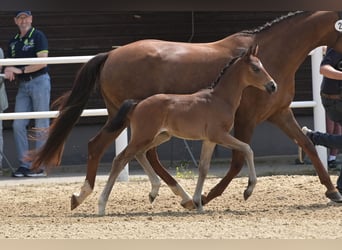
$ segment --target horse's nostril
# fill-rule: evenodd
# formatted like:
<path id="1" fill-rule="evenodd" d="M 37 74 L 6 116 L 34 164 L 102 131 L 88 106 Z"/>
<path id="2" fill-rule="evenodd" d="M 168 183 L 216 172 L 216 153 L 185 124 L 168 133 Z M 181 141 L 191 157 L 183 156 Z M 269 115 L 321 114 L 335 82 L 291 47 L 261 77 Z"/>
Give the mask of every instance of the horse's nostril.
<path id="1" fill-rule="evenodd" d="M 277 84 L 274 82 L 272 81 L 266 84 L 266 89 L 269 93 L 273 93 L 277 91 Z"/>
<path id="2" fill-rule="evenodd" d="M 275 93 L 277 90 L 277 85 L 274 81 L 273 83 L 273 86 L 272 87 Z"/>

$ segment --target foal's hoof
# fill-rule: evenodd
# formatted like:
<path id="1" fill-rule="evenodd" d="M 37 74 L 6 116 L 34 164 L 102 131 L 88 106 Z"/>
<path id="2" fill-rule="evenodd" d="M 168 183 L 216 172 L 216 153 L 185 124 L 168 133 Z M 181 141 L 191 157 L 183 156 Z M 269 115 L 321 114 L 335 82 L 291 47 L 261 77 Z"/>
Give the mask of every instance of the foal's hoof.
<path id="1" fill-rule="evenodd" d="M 72 210 L 79 206 L 80 204 L 77 199 L 75 195 L 73 194 L 71 197 L 71 210 Z"/>
<path id="2" fill-rule="evenodd" d="M 189 200 L 185 202 L 180 204 L 183 206 L 181 207 L 183 207 L 190 210 L 196 209 L 197 207 L 193 201 L 194 200 Z"/>
<path id="3" fill-rule="evenodd" d="M 154 201 L 158 195 L 154 196 L 150 194 L 149 195 L 149 199 L 150 203 L 153 203 Z"/>
<path id="4" fill-rule="evenodd" d="M 247 189 L 244 191 L 244 200 L 247 200 L 251 195 L 252 193 L 253 192 Z"/>
<path id="5" fill-rule="evenodd" d="M 326 197 L 330 199 L 330 200 L 338 203 L 342 203 L 342 197 L 338 190 L 336 189 L 333 191 L 326 191 L 325 196 L 326 194 Z"/>

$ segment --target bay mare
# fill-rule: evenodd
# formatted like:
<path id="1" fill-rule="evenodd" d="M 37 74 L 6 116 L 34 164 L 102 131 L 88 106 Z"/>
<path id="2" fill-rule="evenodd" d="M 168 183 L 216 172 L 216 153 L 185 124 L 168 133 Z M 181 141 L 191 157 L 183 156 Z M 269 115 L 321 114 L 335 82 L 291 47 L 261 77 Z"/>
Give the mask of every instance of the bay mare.
<path id="1" fill-rule="evenodd" d="M 315 12 L 295 12 L 281 17 L 254 30 L 244 31 L 230 35 L 220 40 L 209 43 L 192 43 L 172 42 L 156 40 L 144 40 L 131 43 L 107 53 L 100 54 L 84 64 L 76 76 L 73 87 L 69 93 L 62 97 L 62 103 L 59 108 L 60 116 L 52 122 L 46 144 L 35 154 L 31 155 L 33 169 L 37 169 L 40 165 L 51 166 L 59 165 L 63 151 L 65 141 L 85 107 L 90 94 L 96 84 L 101 91 L 109 114 L 106 124 L 88 143 L 87 175 L 79 196 L 73 195 L 71 201 L 71 209 L 77 207 L 93 189 L 99 162 L 105 150 L 128 124 L 123 124 L 121 129 L 113 132 L 107 129 L 120 106 L 125 99 L 143 99 L 156 93 L 192 93 L 204 87 L 215 77 L 226 62 L 227 56 L 232 58 L 238 55 L 253 44 L 259 44 L 259 57 L 278 85 L 278 91 L 270 97 L 264 92 L 251 87 L 245 89 L 235 117 L 234 136 L 243 142 L 250 143 L 255 127 L 260 123 L 267 120 L 279 128 L 305 151 L 314 166 L 320 181 L 326 188 L 326 196 L 333 201 L 342 202 L 342 197 L 332 182 L 330 177 L 323 165 L 312 142 L 303 134 L 294 116 L 290 107 L 295 91 L 295 73 L 310 51 L 319 46 L 326 45 L 333 48 L 337 51 L 342 52 L 342 34 L 335 29 L 335 23 L 342 18 L 340 12 L 324 11 Z M 206 196 L 201 198 L 204 205 L 222 193 L 232 180 L 240 171 L 244 163 L 244 158 L 241 152 L 233 150 L 230 169 L 220 182 L 212 188 Z M 170 186 L 176 186 L 177 182 L 164 168 L 159 161 L 155 148 L 148 151 L 147 156 L 157 174 Z"/>
<path id="2" fill-rule="evenodd" d="M 138 103 L 134 100 L 126 100 L 120 108 L 117 114 L 113 119 L 111 125 L 111 132 L 121 129 L 123 123 L 129 123 L 131 128 L 131 138 L 129 143 L 123 151 L 114 159 L 109 178 L 99 200 L 99 214 L 104 215 L 107 201 L 117 177 L 127 163 L 135 157 L 147 173 L 154 173 L 153 169 L 146 157 L 146 153 L 149 149 L 157 146 L 167 141 L 173 136 L 180 138 L 203 141 L 199 165 L 199 174 L 196 189 L 192 200 L 180 185 L 171 188 L 174 194 L 182 196 L 181 205 L 186 208 L 203 211 L 201 199 L 203 185 L 209 169 L 212 154 L 217 144 L 236 150 L 241 151 L 245 158 L 249 169 L 249 176 L 248 185 L 244 193 L 245 201 L 252 193 L 257 181 L 254 165 L 253 152 L 249 145 L 235 138 L 229 133 L 233 126 L 235 113 L 240 103 L 243 90 L 248 86 L 252 86 L 267 92 L 272 93 L 276 91 L 277 87 L 274 81 L 264 68 L 257 56 L 258 46 L 252 46 L 244 55 L 231 60 L 211 87 L 191 94 L 157 94 L 147 98 Z M 151 179 L 152 187 L 149 200 L 153 201 L 158 194 L 160 182 L 153 174 Z"/>

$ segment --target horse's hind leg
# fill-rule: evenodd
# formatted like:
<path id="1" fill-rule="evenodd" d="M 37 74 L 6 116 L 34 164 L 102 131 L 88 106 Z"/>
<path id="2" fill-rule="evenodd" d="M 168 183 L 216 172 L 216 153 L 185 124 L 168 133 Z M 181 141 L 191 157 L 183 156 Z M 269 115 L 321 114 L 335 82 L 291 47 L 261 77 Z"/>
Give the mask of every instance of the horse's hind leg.
<path id="1" fill-rule="evenodd" d="M 152 185 L 152 189 L 149 195 L 150 202 L 152 203 L 155 199 L 158 194 L 160 183 L 159 179 L 155 173 L 149 161 L 146 156 L 146 154 L 138 154 L 140 155 L 136 155 L 136 158 L 141 165 L 144 169 L 145 173 L 148 175 Z M 181 205 L 185 208 L 189 209 L 193 209 L 196 207 L 195 206 L 189 194 L 177 183 L 176 185 L 170 187 L 170 188 L 174 194 L 175 194 L 182 197 Z"/>
<path id="2" fill-rule="evenodd" d="M 157 154 L 156 149 L 155 147 L 149 150 L 148 150 L 146 154 L 147 158 L 150 163 L 152 168 L 163 181 L 167 184 L 174 194 L 180 196 L 182 199 L 181 204 L 184 208 L 189 209 L 193 209 L 196 207 L 191 198 L 191 197 L 183 188 L 173 177 L 162 165 L 159 160 Z"/>
<path id="3" fill-rule="evenodd" d="M 182 187 L 166 170 L 161 164 L 158 159 L 157 153 L 156 150 L 156 146 L 157 146 L 167 141 L 171 138 L 169 134 L 165 133 L 160 133 L 154 140 L 150 147 L 149 146 L 150 149 L 145 155 L 148 161 L 146 164 L 146 168 L 150 168 L 152 169 L 148 171 L 153 171 L 158 174 L 158 175 L 167 184 L 174 194 L 179 196 L 182 198 L 181 203 L 182 206 L 187 209 L 194 209 L 195 205 L 191 197 Z M 154 197 L 149 197 L 152 198 Z"/>
<path id="4" fill-rule="evenodd" d="M 75 209 L 76 207 L 80 205 L 93 190 L 95 182 L 96 175 L 99 163 L 100 160 L 104 152 L 115 139 L 122 131 L 124 127 L 121 129 L 114 132 L 109 132 L 105 125 L 98 134 L 89 141 L 88 146 L 87 172 L 86 178 L 82 187 L 80 193 L 74 193 L 71 198 L 71 210 Z"/>
<path id="5" fill-rule="evenodd" d="M 134 154 L 129 152 L 131 151 L 129 150 L 127 146 L 122 152 L 115 157 L 112 163 L 112 165 L 109 177 L 105 186 L 100 196 L 98 203 L 98 211 L 99 215 L 104 215 L 105 213 L 105 208 L 110 194 L 113 187 L 118 176 L 125 166 L 134 156 Z"/>
<path id="6" fill-rule="evenodd" d="M 143 168 L 149 179 L 151 183 L 152 188 L 150 193 L 149 194 L 149 199 L 152 204 L 158 194 L 161 184 L 160 180 L 152 168 L 146 157 L 146 154 L 144 153 L 140 154 L 137 154 L 135 157 L 140 164 Z"/>

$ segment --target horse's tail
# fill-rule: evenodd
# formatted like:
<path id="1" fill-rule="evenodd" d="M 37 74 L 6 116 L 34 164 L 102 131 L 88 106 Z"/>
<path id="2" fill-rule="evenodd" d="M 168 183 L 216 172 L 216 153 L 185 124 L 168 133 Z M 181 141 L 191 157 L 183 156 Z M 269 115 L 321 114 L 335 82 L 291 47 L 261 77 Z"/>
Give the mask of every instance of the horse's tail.
<path id="1" fill-rule="evenodd" d="M 129 99 L 127 100 L 125 100 L 120 107 L 116 115 L 111 121 L 111 123 L 105 128 L 109 131 L 107 132 L 114 132 L 119 129 L 126 126 L 127 123 L 128 125 L 129 115 L 130 113 L 134 108 L 137 104 L 138 102 L 137 100 Z"/>
<path id="2" fill-rule="evenodd" d="M 77 74 L 71 91 L 68 92 L 59 98 L 55 103 L 58 102 L 60 114 L 52 123 L 49 129 L 47 139 L 44 145 L 39 149 L 28 154 L 27 160 L 32 161 L 32 169 L 35 169 L 42 165 L 47 167 L 52 166 L 56 166 L 60 164 L 65 142 L 69 134 L 81 115 L 83 110 L 85 107 L 92 91 L 95 87 L 98 77 L 104 63 L 108 57 L 109 53 L 108 52 L 99 54 L 84 64 Z"/>

